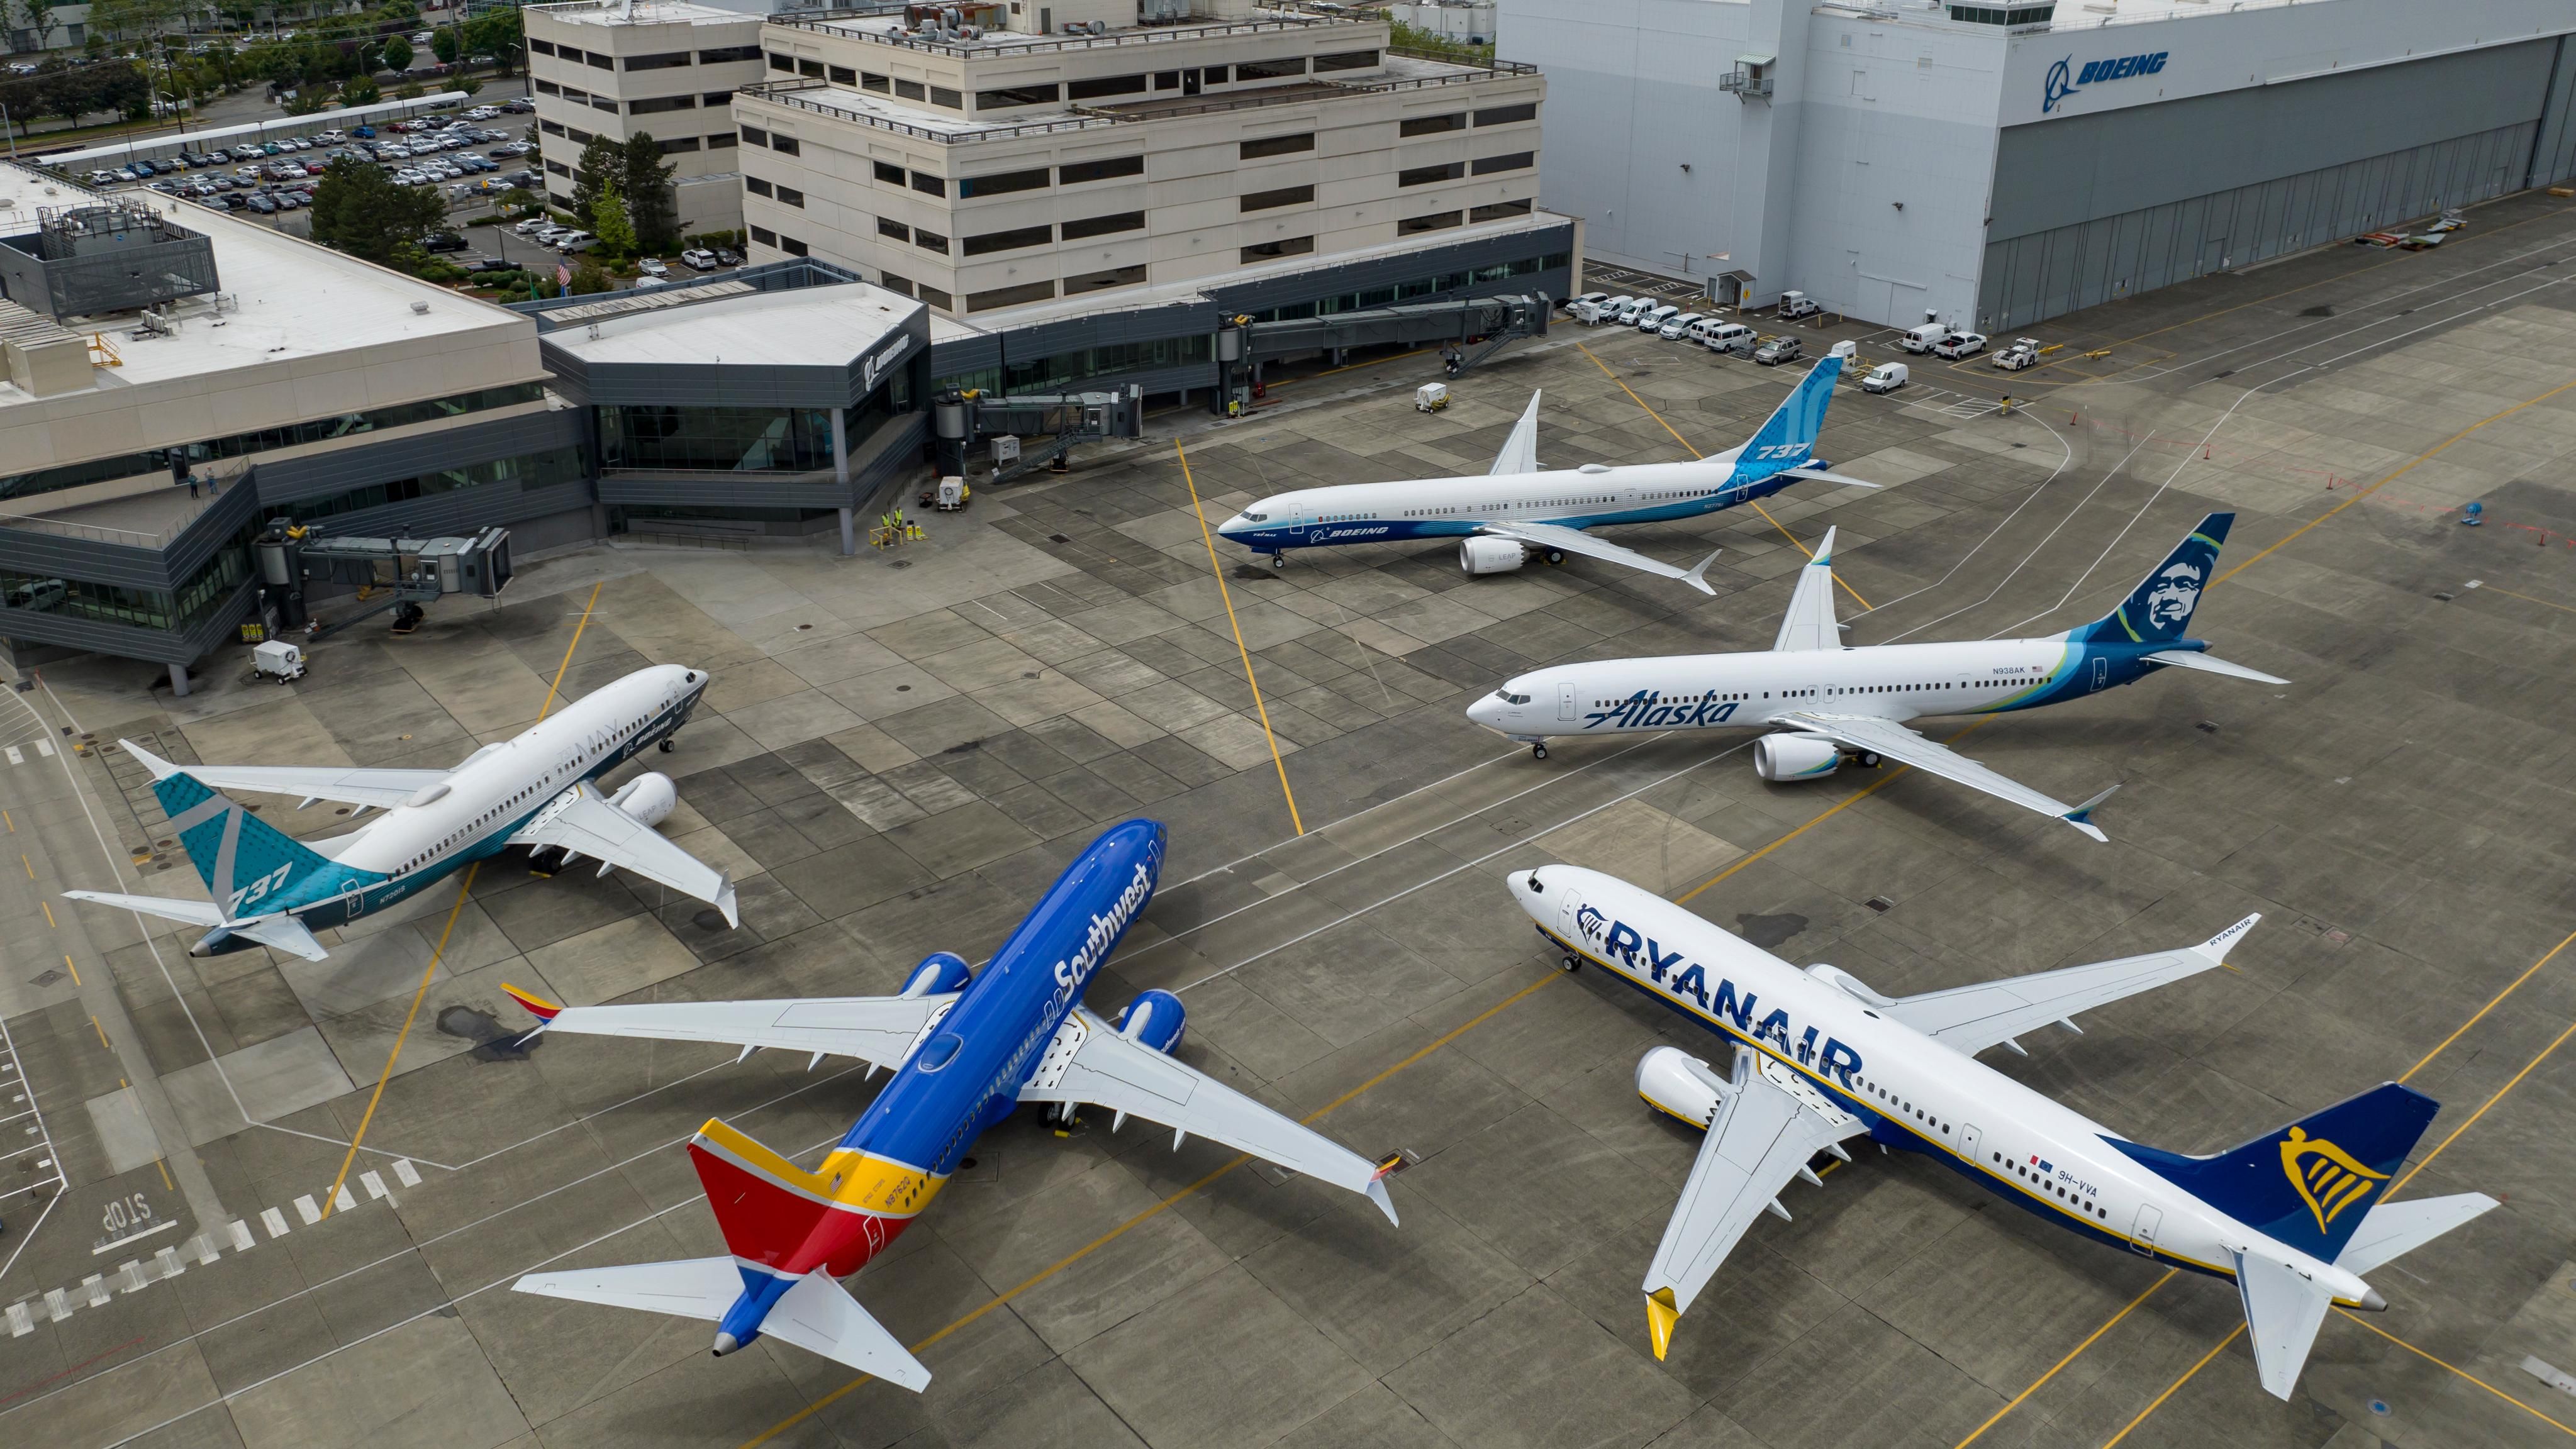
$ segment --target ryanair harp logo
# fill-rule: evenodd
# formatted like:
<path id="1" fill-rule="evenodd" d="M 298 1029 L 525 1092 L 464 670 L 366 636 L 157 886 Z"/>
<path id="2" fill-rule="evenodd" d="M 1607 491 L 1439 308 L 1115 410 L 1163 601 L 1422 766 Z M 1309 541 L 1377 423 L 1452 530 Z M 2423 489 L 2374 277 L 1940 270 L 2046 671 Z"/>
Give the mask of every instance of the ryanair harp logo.
<path id="1" fill-rule="evenodd" d="M 2308 1138 L 2303 1128 L 2294 1126 L 2279 1146 L 2284 1170 L 2316 1219 L 2320 1233 L 2346 1208 L 2368 1196 L 2389 1175 L 2368 1169 L 2331 1141 Z"/>

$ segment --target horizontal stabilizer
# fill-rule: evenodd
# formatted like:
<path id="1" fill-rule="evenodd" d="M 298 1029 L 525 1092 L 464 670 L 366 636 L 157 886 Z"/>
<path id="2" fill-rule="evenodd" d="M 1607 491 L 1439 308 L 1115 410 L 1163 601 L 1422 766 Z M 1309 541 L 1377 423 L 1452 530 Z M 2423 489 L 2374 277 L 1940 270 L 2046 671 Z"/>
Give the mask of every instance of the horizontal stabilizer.
<path id="1" fill-rule="evenodd" d="M 304 924 L 292 915 L 278 914 L 232 924 L 232 933 L 239 936 L 310 961 L 320 961 L 327 958 L 327 952 Z"/>
<path id="2" fill-rule="evenodd" d="M 2396 1203 L 2383 1203 L 2373 1208 L 2335 1261 L 2336 1266 L 2363 1275 L 2499 1206 L 2498 1200 L 2483 1193 L 2468 1193 Z"/>
<path id="3" fill-rule="evenodd" d="M 2257 1251 L 2233 1254 L 2252 1349 L 2264 1389 L 2278 1399 L 2288 1402 L 2333 1296 L 2331 1291 L 2290 1264 Z"/>
<path id="4" fill-rule="evenodd" d="M 1773 476 L 1784 478 L 1832 483 L 1841 486 L 1850 486 L 1876 490 L 1884 489 L 1886 485 L 1880 485 L 1859 480 L 1840 473 L 1827 470 L 1801 467 L 1782 470 Z"/>
<path id="5" fill-rule="evenodd" d="M 2246 1226 L 2289 1247 L 2329 1262 L 2337 1262 L 2440 1107 L 2431 1097 L 2390 1081 L 2225 1151 L 2191 1158 L 2107 1137 L 2106 1141 L 2150 1170 Z"/>
<path id="6" fill-rule="evenodd" d="M 759 1329 L 764 1334 L 917 1393 L 925 1389 L 932 1374 L 851 1296 L 842 1284 L 820 1271 L 800 1279 L 770 1311 Z"/>
<path id="7" fill-rule="evenodd" d="M 212 902 L 75 890 L 62 892 L 67 898 L 91 902 L 209 928 L 223 924 L 223 914 Z"/>
<path id="8" fill-rule="evenodd" d="M 515 1281 L 512 1291 L 601 1305 L 627 1308 L 717 1322 L 744 1291 L 744 1281 L 732 1257 L 711 1258 L 528 1274 Z"/>
<path id="9" fill-rule="evenodd" d="M 2290 681 L 2193 650 L 2161 650 L 2143 656 L 2147 662 L 2202 671 L 2264 684 L 2287 685 Z"/>

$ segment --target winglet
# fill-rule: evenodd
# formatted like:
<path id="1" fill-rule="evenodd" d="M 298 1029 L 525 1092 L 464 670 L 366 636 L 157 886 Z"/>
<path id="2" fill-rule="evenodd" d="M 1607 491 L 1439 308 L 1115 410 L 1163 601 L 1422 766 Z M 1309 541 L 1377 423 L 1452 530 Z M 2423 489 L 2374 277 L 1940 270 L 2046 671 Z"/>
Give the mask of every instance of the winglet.
<path id="1" fill-rule="evenodd" d="M 1536 441 L 1542 390 L 1535 390 L 1527 406 L 1489 470 L 1489 476 L 1524 474 L 1540 471 L 1536 456 Z"/>
<path id="2" fill-rule="evenodd" d="M 2089 821 L 2091 812 L 2120 788 L 2116 783 L 2059 817 L 2097 842 L 2107 843 L 2107 836 Z"/>
<path id="3" fill-rule="evenodd" d="M 2260 912 L 2249 915 L 2212 938 L 2192 949 L 2222 965 L 2229 951 L 2239 941 L 2263 918 Z"/>
<path id="4" fill-rule="evenodd" d="M 1364 1191 L 1366 1195 L 1381 1211 L 1392 1225 L 1400 1226 L 1397 1212 L 1382 1176 L 1371 1180 Z"/>
<path id="5" fill-rule="evenodd" d="M 540 1021 L 542 1031 L 542 1024 L 550 1024 L 563 1010 L 562 1006 L 505 982 L 500 985 L 504 992 Z"/>
<path id="6" fill-rule="evenodd" d="M 1683 581 L 1705 594 L 1714 597 L 1714 590 L 1705 580 L 1705 571 L 1719 557 L 1723 550 L 1718 548 L 1683 575 Z"/>
<path id="7" fill-rule="evenodd" d="M 728 875 L 720 874 L 718 890 L 713 903 L 721 913 L 729 928 L 738 928 L 740 924 L 735 889 Z"/>
<path id="8" fill-rule="evenodd" d="M 129 740 L 120 738 L 118 745 L 131 756 L 145 765 L 155 781 L 166 779 L 180 772 L 180 767 L 145 750 Z"/>
<path id="9" fill-rule="evenodd" d="M 1646 1304 L 1651 1346 L 1656 1358 L 1660 1361 L 1666 1357 L 1679 1314 L 1671 1287 L 1662 1287 L 1647 1295 Z"/>

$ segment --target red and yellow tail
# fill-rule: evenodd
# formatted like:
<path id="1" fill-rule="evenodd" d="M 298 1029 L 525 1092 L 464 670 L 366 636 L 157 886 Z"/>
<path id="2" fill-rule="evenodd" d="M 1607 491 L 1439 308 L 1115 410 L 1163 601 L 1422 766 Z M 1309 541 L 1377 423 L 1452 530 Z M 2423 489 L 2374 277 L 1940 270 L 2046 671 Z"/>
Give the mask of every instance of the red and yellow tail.
<path id="1" fill-rule="evenodd" d="M 502 990 L 542 1023 L 551 1023 L 564 1009 L 560 1004 L 549 1001 L 505 982 L 500 985 Z"/>

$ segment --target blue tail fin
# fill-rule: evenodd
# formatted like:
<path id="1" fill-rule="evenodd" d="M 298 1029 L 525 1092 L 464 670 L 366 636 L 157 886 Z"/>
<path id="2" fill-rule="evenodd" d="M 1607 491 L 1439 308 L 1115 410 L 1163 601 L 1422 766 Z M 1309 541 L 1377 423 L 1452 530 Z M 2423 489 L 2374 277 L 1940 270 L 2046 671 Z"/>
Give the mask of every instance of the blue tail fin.
<path id="1" fill-rule="evenodd" d="M 1818 361 L 1737 455 L 1737 478 L 1755 478 L 1809 462 L 1844 361 L 1840 354 L 1831 354 Z"/>
<path id="2" fill-rule="evenodd" d="M 213 898 L 229 919 L 260 915 L 265 902 L 278 898 L 289 884 L 314 870 L 332 867 L 332 861 L 247 812 L 242 806 L 166 762 L 154 762 L 164 771 L 152 786 L 178 837 Z"/>
<path id="3" fill-rule="evenodd" d="M 2439 1110 L 2437 1101 L 2391 1081 L 2240 1146 L 2208 1157 L 2188 1157 L 2117 1141 L 2114 1145 L 2158 1174 L 2257 1231 L 2328 1262 L 2334 1262 Z"/>
<path id="4" fill-rule="evenodd" d="M 2072 637 L 2081 642 L 2166 644 L 2184 636 L 2234 519 L 2231 511 L 2208 514 L 2131 593 L 2116 610 L 2101 619 L 2072 631 Z"/>

